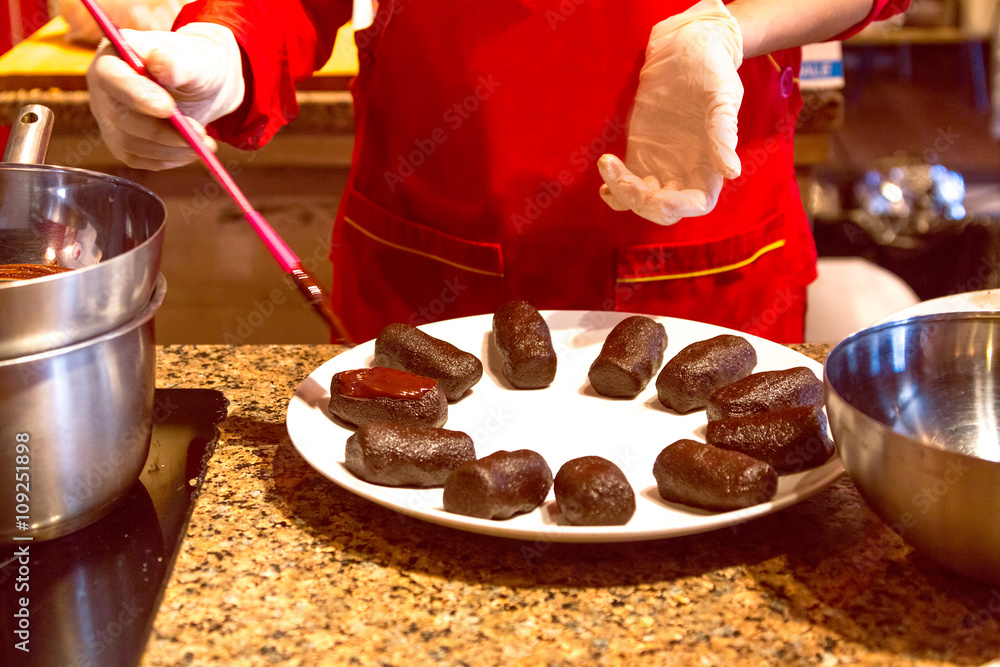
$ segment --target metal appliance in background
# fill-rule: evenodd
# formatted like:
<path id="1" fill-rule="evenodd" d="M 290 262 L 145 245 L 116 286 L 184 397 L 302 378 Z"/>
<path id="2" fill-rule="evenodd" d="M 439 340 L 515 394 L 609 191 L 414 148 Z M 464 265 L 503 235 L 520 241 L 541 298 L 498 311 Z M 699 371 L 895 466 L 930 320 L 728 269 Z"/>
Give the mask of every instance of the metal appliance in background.
<path id="1" fill-rule="evenodd" d="M 165 298 L 166 283 L 158 273 L 166 208 L 155 194 L 129 181 L 96 172 L 37 164 L 0 164 L 0 265 L 20 264 L 55 265 L 68 270 L 43 277 L 0 283 L 0 476 L 24 486 L 12 489 L 0 504 L 0 543 L 20 538 L 47 539 L 64 535 L 96 521 L 112 510 L 138 478 L 149 449 L 155 381 L 154 316 Z M 44 129 L 50 110 L 34 106 L 24 108 L 12 131 L 12 144 L 36 143 L 24 153 L 40 159 L 49 134 Z"/>
<path id="2" fill-rule="evenodd" d="M 1000 287 L 1000 220 L 983 214 L 970 213 L 966 208 L 965 177 L 941 164 L 930 164 L 919 158 L 895 157 L 879 161 L 857 178 L 840 184 L 812 182 L 804 188 L 803 201 L 813 220 L 813 232 L 820 257 L 862 257 L 901 277 L 923 301 L 948 295 Z"/>
<path id="3" fill-rule="evenodd" d="M 905 248 L 919 246 L 925 237 L 960 225 L 966 219 L 964 178 L 940 164 L 897 164 L 883 171 L 872 169 L 854 186 L 858 207 L 851 219 L 864 229 L 877 243 Z"/>

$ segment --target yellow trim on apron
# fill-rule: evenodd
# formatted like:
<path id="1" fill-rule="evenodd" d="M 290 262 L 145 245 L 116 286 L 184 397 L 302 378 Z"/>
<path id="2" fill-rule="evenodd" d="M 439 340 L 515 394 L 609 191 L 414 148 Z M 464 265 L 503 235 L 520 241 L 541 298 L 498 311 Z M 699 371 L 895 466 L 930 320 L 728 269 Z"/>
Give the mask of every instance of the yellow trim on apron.
<path id="1" fill-rule="evenodd" d="M 767 253 L 782 247 L 786 244 L 786 239 L 780 239 L 761 248 L 748 258 L 729 265 L 696 271 L 674 274 L 668 274 L 616 279 L 620 283 L 637 283 L 698 277 L 721 273 L 745 267 Z"/>
<path id="2" fill-rule="evenodd" d="M 404 246 L 391 242 L 372 233 L 350 218 L 345 216 L 344 221 L 371 239 L 377 242 L 392 248 L 417 255 L 457 268 L 471 272 L 490 276 L 503 277 L 504 273 L 499 273 L 476 268 L 454 262 L 449 260 L 426 252 Z"/>

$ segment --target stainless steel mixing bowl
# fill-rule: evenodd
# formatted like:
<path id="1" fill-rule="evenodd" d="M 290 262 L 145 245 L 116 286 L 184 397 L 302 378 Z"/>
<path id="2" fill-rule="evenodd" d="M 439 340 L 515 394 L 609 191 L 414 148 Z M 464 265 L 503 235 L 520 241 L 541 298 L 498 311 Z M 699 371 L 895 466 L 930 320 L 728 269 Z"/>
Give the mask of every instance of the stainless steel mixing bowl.
<path id="1" fill-rule="evenodd" d="M 37 540 L 57 537 L 92 523 L 108 513 L 136 481 L 146 460 L 151 437 L 155 371 L 154 317 L 166 294 L 166 282 L 160 275 L 150 299 L 136 317 L 112 331 L 72 345 L 32 355 L 0 361 L 0 476 L 9 482 L 0 505 L 0 542 L 12 542 L 15 537 L 30 537 Z"/>
<path id="2" fill-rule="evenodd" d="M 31 280 L 0 283 L 0 359 L 9 359 L 64 347 L 111 330 L 135 317 L 148 303 L 159 271 L 166 207 L 157 195 L 131 181 L 97 172 L 44 165 L 6 162 L 0 164 L 0 264 L 57 264 L 74 270 Z M 38 104 L 23 108 L 19 120 L 12 129 L 11 142 L 18 142 L 51 112 Z"/>
<path id="3" fill-rule="evenodd" d="M 1000 311 L 924 315 L 877 325 L 850 336 L 835 347 L 826 359 L 824 373 L 827 409 L 833 437 L 848 474 L 875 512 L 907 542 L 948 568 L 981 580 L 1000 584 L 1000 352 Z"/>

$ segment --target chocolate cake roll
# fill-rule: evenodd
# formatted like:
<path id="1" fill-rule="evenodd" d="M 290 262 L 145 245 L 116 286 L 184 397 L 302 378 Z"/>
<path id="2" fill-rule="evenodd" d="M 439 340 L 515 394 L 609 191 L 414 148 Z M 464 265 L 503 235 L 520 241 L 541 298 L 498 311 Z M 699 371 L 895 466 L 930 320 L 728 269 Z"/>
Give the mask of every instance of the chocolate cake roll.
<path id="1" fill-rule="evenodd" d="M 467 461 L 474 461 L 476 457 L 472 439 L 466 433 L 439 428 L 375 422 L 362 425 L 348 439 L 345 446 L 345 467 L 358 478 L 371 483 L 389 486 L 441 487 L 451 471 Z"/>
<path id="2" fill-rule="evenodd" d="M 329 410 L 331 414 L 348 423 L 358 426 L 374 422 L 386 422 L 418 426 L 443 426 L 447 419 L 447 399 L 439 384 L 433 379 L 390 368 L 372 367 L 338 372 L 331 379 Z"/>
<path id="3" fill-rule="evenodd" d="M 604 396 L 620 398 L 634 398 L 642 391 L 660 368 L 667 343 L 667 335 L 663 325 L 645 316 L 632 316 L 623 320 L 613 328 L 605 340 L 600 353 L 589 369 L 588 377 L 594 390 Z"/>
<path id="4" fill-rule="evenodd" d="M 607 459 L 597 456 L 585 456 L 568 461 L 559 470 L 554 479 L 554 494 L 561 513 L 570 524 L 584 526 L 625 525 L 635 512 L 636 504 L 634 491 L 620 468 Z"/>
<path id="5" fill-rule="evenodd" d="M 552 345 L 549 327 L 538 311 L 526 301 L 510 301 L 501 306 L 494 315 L 492 325 L 496 347 L 501 361 L 503 375 L 512 386 L 519 389 L 533 389 L 547 387 L 555 378 L 557 362 L 556 354 Z"/>
<path id="6" fill-rule="evenodd" d="M 732 511 L 769 501 L 777 494 L 778 474 L 770 465 L 747 455 L 688 439 L 681 439 L 664 448 L 654 462 L 653 473 L 660 496 L 667 501 L 714 511 Z"/>
<path id="7" fill-rule="evenodd" d="M 823 384 L 810 369 L 803 367 L 796 367 L 791 369 L 758 372 L 718 389 L 710 396 L 707 406 L 707 417 L 709 421 L 733 417 L 812 405 L 820 405 L 824 402 Z"/>
<path id="8" fill-rule="evenodd" d="M 707 442 L 719 447 L 740 452 L 766 462 L 780 473 L 793 473 L 820 465 L 831 457 L 835 449 L 834 444 L 827 432 L 827 418 L 820 406 L 812 405 L 771 412 L 735 417 L 708 422 L 706 437 Z"/>
<path id="9" fill-rule="evenodd" d="M 444 509 L 449 512 L 486 519 L 505 519 L 517 514 L 531 511 L 544 501 L 553 483 L 551 470 L 541 455 L 530 450 L 499 451 L 477 460 L 461 464 L 446 479 L 443 491 Z"/>
<path id="10" fill-rule="evenodd" d="M 440 384 L 448 400 L 455 401 L 462 397 L 464 393 L 481 379 L 483 372 L 482 363 L 476 356 L 460 349 L 450 343 L 434 337 L 411 325 L 400 323 L 393 323 L 384 327 L 376 339 L 374 349 L 374 365 L 397 369 L 434 379 Z"/>
<path id="11" fill-rule="evenodd" d="M 682 349 L 664 365 L 656 381 L 657 396 L 662 405 L 679 413 L 684 413 L 705 407 L 712 393 L 722 387 L 745 377 L 751 373 L 757 362 L 756 351 L 748 341 L 739 336 L 725 334 L 693 343 Z"/>

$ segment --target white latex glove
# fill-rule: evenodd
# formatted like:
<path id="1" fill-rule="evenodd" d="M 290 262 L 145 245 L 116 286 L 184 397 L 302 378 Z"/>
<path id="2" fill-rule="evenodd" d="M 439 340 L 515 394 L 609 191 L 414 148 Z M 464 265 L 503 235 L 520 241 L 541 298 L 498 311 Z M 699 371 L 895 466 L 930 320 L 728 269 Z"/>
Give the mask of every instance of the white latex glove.
<path id="1" fill-rule="evenodd" d="M 120 58 L 109 44 L 102 45 L 88 69 L 87 76 L 91 112 L 97 120 L 105 143 L 115 156 L 131 167 L 154 170 L 170 168 L 193 162 L 198 157 L 168 120 L 176 102 L 183 114 L 193 120 L 192 124 L 206 139 L 213 151 L 216 143 L 205 135 L 204 125 L 237 109 L 242 102 L 245 90 L 240 49 L 231 30 L 212 23 L 193 23 L 182 27 L 176 32 L 122 30 L 125 39 L 143 61 L 147 70 L 162 86 L 136 73 Z"/>
<path id="2" fill-rule="evenodd" d="M 124 29 L 153 30 L 169 30 L 181 8 L 192 0 L 99 0 L 100 6 L 118 27 Z M 87 9 L 79 0 L 61 0 L 58 4 L 58 12 L 66 21 L 68 25 L 67 38 L 71 41 L 95 45 L 103 38 L 103 34 Z"/>
<path id="3" fill-rule="evenodd" d="M 629 210 L 658 224 L 669 225 L 683 218 L 708 214 L 716 204 L 724 178 L 737 178 L 742 168 L 737 154 L 737 115 L 743 98 L 743 87 L 737 71 L 742 63 L 743 47 L 741 29 L 721 0 L 702 0 L 693 7 L 654 26 L 650 38 L 631 116 L 625 164 L 615 155 L 604 154 L 597 163 L 604 181 L 599 194 L 615 210 Z"/>
<path id="4" fill-rule="evenodd" d="M 363 30 L 372 25 L 377 8 L 377 0 L 353 0 L 351 21 L 353 30 L 358 31 Z"/>

